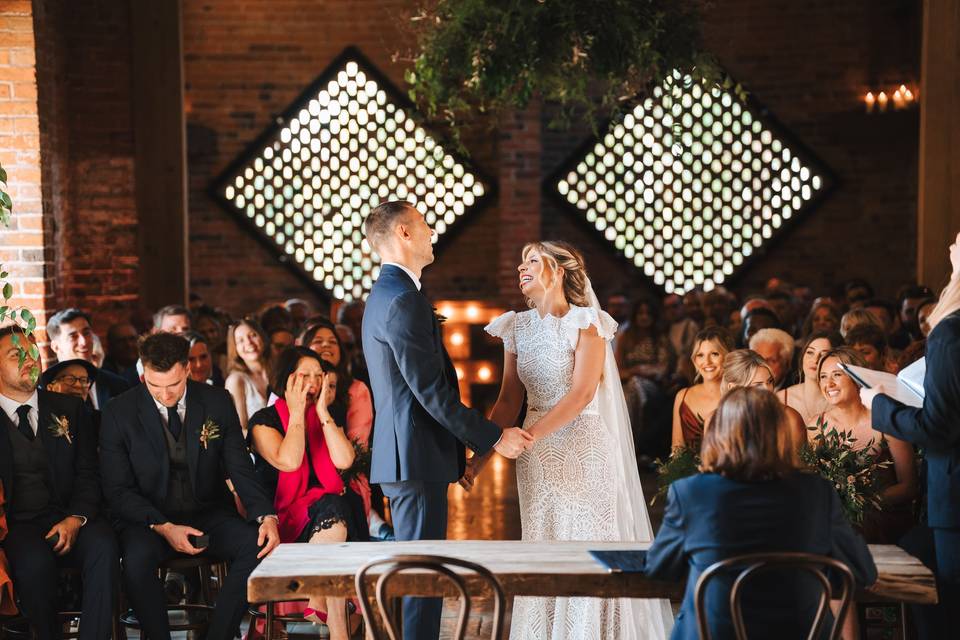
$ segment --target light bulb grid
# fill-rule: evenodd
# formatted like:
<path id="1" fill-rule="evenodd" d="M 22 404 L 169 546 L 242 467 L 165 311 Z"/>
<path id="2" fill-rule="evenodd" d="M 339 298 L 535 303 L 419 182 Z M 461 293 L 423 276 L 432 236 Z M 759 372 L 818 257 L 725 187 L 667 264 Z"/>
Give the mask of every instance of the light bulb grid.
<path id="1" fill-rule="evenodd" d="M 807 209 L 825 188 L 827 177 L 730 92 L 718 87 L 709 88 L 676 70 L 592 145 L 557 178 L 554 187 L 559 196 L 632 263 L 668 293 L 682 293 L 700 285 L 707 291 L 728 279 L 787 222 Z"/>
<path id="2" fill-rule="evenodd" d="M 285 117 L 217 181 L 214 192 L 220 201 L 249 224 L 288 263 L 293 263 L 304 277 L 340 300 L 364 299 L 379 273 L 379 265 L 363 234 L 363 221 L 379 201 L 405 200 L 417 207 L 439 240 L 486 196 L 490 188 L 480 176 L 442 146 L 411 117 L 412 107 L 357 54 L 344 53 L 287 112 Z"/>

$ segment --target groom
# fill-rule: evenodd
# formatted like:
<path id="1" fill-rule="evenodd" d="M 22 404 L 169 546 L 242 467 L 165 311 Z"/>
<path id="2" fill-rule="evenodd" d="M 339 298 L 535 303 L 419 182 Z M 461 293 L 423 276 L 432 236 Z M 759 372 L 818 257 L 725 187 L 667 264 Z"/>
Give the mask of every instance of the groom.
<path id="1" fill-rule="evenodd" d="M 422 269 L 433 262 L 432 231 L 419 212 L 407 202 L 394 201 L 378 205 L 368 216 L 364 224 L 366 239 L 382 261 L 381 273 L 368 298 L 362 324 L 363 349 L 369 372 L 376 413 L 370 481 L 380 484 L 390 503 L 397 540 L 429 540 L 446 538 L 448 485 L 462 477 L 465 467 L 465 445 L 480 456 L 492 448 L 506 457 L 515 458 L 533 443 L 530 435 L 518 428 L 502 429 L 460 402 L 456 373 L 443 345 L 440 326 L 426 297 L 420 292 Z M 403 605 L 404 639 L 429 640 L 438 638 L 442 599 L 406 598 Z"/>

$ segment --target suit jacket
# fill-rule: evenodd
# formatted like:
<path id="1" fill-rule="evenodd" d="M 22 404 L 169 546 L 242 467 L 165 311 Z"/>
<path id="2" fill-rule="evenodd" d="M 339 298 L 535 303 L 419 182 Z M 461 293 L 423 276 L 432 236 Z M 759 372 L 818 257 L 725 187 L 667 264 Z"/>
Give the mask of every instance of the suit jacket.
<path id="1" fill-rule="evenodd" d="M 95 381 L 98 406 L 101 411 L 104 409 L 111 399 L 122 394 L 133 386 L 130 382 L 119 375 L 100 368 Z"/>
<path id="2" fill-rule="evenodd" d="M 369 373 L 376 414 L 374 432 L 370 482 L 387 483 L 408 481 L 455 482 L 463 473 L 465 462 L 464 445 L 481 454 L 491 449 L 501 437 L 500 428 L 460 402 L 456 373 L 443 345 L 440 327 L 430 304 L 408 275 L 396 266 L 385 265 L 367 300 L 363 321 L 363 350 Z"/>
<path id="3" fill-rule="evenodd" d="M 923 447 L 927 465 L 927 489 L 928 523 L 931 527 L 960 528 L 960 311 L 943 319 L 928 336 L 926 351 L 926 372 L 924 382 L 925 399 L 921 408 L 909 407 L 885 395 L 877 395 L 872 402 L 872 424 L 874 429 Z"/>
<path id="4" fill-rule="evenodd" d="M 113 516 L 118 519 L 119 526 L 160 524 L 170 520 L 162 511 L 166 497 L 170 467 L 170 458 L 163 432 L 165 428 L 156 405 L 144 384 L 118 397 L 103 410 L 100 433 L 100 453 L 104 492 Z M 233 508 L 233 501 L 224 482 L 229 477 L 247 510 L 248 520 L 252 521 L 260 516 L 275 513 L 271 498 L 256 477 L 252 461 L 245 447 L 237 413 L 227 391 L 188 380 L 186 394 L 186 411 L 184 423 L 189 471 L 196 499 L 206 508 Z M 200 440 L 202 427 L 208 419 L 219 428 L 219 437 L 209 440 L 205 449 Z"/>
<path id="5" fill-rule="evenodd" d="M 38 390 L 38 427 L 37 436 L 44 443 L 49 467 L 47 484 L 50 489 L 52 506 L 59 508 L 66 515 L 77 515 L 92 519 L 98 514 L 101 500 L 101 492 L 98 474 L 95 436 L 88 413 L 78 398 L 44 390 Z M 4 411 L 0 411 L 0 475 L 8 502 L 6 509 L 8 513 L 15 507 L 10 502 L 14 495 L 13 453 L 9 429 L 11 425 L 15 427 Z M 50 430 L 54 416 L 67 418 L 69 426 L 70 438 L 55 436 Z"/>
<path id="6" fill-rule="evenodd" d="M 843 514 L 838 496 L 830 483 L 819 476 L 798 472 L 780 479 L 763 482 L 740 482 L 710 473 L 697 475 L 674 482 L 670 487 L 663 522 L 646 557 L 646 574 L 652 577 L 673 580 L 682 579 L 689 571 L 684 598 L 672 635 L 673 639 L 698 640 L 693 598 L 695 585 L 701 573 L 715 562 L 740 554 L 773 551 L 809 552 L 829 556 L 847 563 L 859 585 L 870 585 L 876 580 L 876 568 L 865 543 L 853 530 Z M 805 574 L 773 572 L 751 579 L 741 603 L 750 638 L 806 638 L 816 607 L 820 590 L 815 581 Z M 706 605 L 712 639 L 734 638 L 729 610 L 729 592 L 736 571 L 714 579 L 707 593 Z"/>

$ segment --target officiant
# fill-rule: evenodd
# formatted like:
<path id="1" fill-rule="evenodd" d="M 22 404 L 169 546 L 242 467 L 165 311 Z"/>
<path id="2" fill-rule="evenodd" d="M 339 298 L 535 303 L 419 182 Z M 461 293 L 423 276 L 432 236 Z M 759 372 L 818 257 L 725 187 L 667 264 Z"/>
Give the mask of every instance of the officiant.
<path id="1" fill-rule="evenodd" d="M 872 426 L 876 430 L 910 442 L 923 448 L 927 466 L 927 512 L 928 524 L 933 533 L 936 559 L 935 573 L 939 592 L 939 604 L 917 614 L 930 619 L 919 621 L 918 627 L 929 629 L 930 638 L 952 637 L 951 615 L 960 605 L 960 233 L 950 249 L 952 275 L 929 319 L 931 330 L 926 351 L 926 375 L 924 379 L 924 400 L 921 408 L 910 407 L 885 394 L 883 386 L 861 389 L 862 404 L 872 409 Z"/>

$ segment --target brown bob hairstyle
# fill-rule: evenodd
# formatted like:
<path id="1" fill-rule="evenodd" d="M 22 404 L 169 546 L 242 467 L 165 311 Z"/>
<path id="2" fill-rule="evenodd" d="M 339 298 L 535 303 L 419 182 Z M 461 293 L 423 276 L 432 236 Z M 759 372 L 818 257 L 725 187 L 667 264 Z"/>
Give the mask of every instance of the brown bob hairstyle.
<path id="1" fill-rule="evenodd" d="M 782 404 L 774 394 L 766 390 L 753 387 L 738 387 L 732 389 L 724 395 L 705 428 L 701 452 L 701 471 L 717 473 L 731 479 L 745 481 L 770 480 L 800 468 L 797 445 L 787 424 L 787 417 Z"/>

